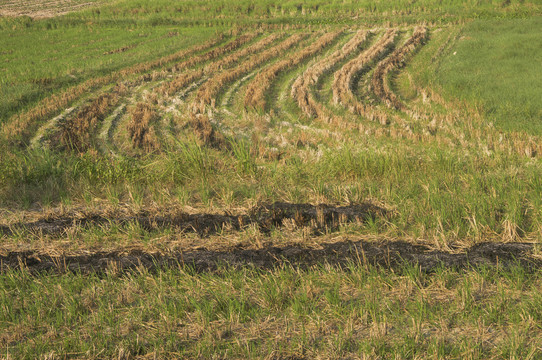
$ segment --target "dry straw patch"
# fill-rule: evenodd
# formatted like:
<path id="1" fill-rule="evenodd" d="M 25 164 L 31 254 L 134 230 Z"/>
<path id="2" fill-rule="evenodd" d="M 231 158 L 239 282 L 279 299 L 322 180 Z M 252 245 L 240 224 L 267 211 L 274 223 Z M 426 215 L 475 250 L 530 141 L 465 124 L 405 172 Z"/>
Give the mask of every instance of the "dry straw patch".
<path id="1" fill-rule="evenodd" d="M 201 145 L 209 146 L 214 148 L 221 149 L 226 146 L 226 141 L 223 135 L 219 132 L 215 130 L 210 121 L 209 116 L 205 114 L 201 114 L 191 113 L 191 119 L 189 123 Z"/>
<path id="2" fill-rule="evenodd" d="M 93 136 L 98 126 L 104 119 L 108 113 L 110 108 L 116 106 L 121 98 L 127 91 L 126 87 L 121 83 L 115 87 L 111 93 L 103 94 L 86 106 L 83 106 L 74 117 L 70 118 L 62 125 L 57 141 L 58 144 L 66 148 L 82 152 L 86 151 L 90 148 Z"/>
<path id="3" fill-rule="evenodd" d="M 127 126 L 128 131 L 134 148 L 139 148 L 144 150 L 147 152 L 153 151 L 159 149 L 159 143 L 152 125 L 157 121 L 159 117 L 156 111 L 152 105 L 147 103 L 143 103 L 139 102 L 130 112 L 131 119 Z"/>
<path id="4" fill-rule="evenodd" d="M 63 15 L 90 7 L 97 4 L 98 0 L 87 1 L 89 0 L 50 0 L 46 1 L 42 0 L 9 0 L 7 1 L 3 1 L 0 5 L 0 16 L 27 16 L 38 19 L 43 18 L 48 18 Z"/>

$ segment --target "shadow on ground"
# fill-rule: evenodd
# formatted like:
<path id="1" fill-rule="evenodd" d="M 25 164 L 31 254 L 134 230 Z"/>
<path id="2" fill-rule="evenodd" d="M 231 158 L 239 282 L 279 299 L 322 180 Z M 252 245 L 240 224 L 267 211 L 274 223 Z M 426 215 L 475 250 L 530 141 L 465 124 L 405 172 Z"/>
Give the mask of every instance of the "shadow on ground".
<path id="1" fill-rule="evenodd" d="M 338 267 L 344 267 L 354 264 L 358 266 L 375 266 L 389 269 L 400 268 L 407 264 L 418 265 L 424 272 L 430 272 L 439 267 L 456 268 L 464 268 L 488 265 L 506 268 L 518 265 L 530 270 L 541 268 L 542 260 L 532 256 L 534 244 L 524 243 L 481 243 L 461 253 L 453 253 L 431 250 L 427 247 L 400 241 L 367 242 L 361 241 L 346 241 L 322 245 L 321 249 L 314 249 L 293 245 L 281 247 L 272 246 L 256 250 L 237 248 L 221 251 L 200 250 L 196 249 L 185 253 L 179 252 L 165 254 L 144 252 L 140 250 L 84 253 L 61 256 L 55 256 L 31 251 L 13 252 L 0 256 L 1 271 L 24 268 L 34 273 L 45 272 L 80 272 L 85 273 L 111 271 L 124 271 L 142 267 L 151 270 L 166 266 L 188 265 L 198 272 L 213 271 L 224 265 L 236 267 L 248 266 L 263 269 L 270 269 L 286 265 L 302 269 L 321 264 L 328 264 Z"/>
<path id="2" fill-rule="evenodd" d="M 246 214 L 235 214 L 227 213 L 223 215 L 202 213 L 198 214 L 190 214 L 180 211 L 174 211 L 166 215 L 159 211 L 153 211 L 143 210 L 133 215 L 102 213 L 93 213 L 50 215 L 39 217 L 36 221 L 6 225 L 0 225 L 0 235 L 10 236 L 19 232 L 28 232 L 52 235 L 60 235 L 69 228 L 111 224 L 122 225 L 130 223 L 137 223 L 146 230 L 151 230 L 165 228 L 174 228 L 181 232 L 195 232 L 203 236 L 213 234 L 227 229 L 238 230 L 255 223 L 262 232 L 268 232 L 272 229 L 283 226 L 286 220 L 290 220 L 298 227 L 310 226 L 315 229 L 333 229 L 344 223 L 353 222 L 364 222 L 368 219 L 390 215 L 387 210 L 372 204 L 363 204 L 344 206 L 334 206 L 323 204 L 318 205 L 304 204 L 294 204 L 278 202 L 272 204 L 263 205 L 253 208 Z"/>

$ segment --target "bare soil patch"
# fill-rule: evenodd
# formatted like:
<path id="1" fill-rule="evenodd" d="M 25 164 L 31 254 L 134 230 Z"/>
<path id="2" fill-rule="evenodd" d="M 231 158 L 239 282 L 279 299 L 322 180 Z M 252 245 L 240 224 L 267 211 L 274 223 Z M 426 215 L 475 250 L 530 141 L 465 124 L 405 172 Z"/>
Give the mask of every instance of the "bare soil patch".
<path id="1" fill-rule="evenodd" d="M 91 6 L 98 2 L 95 0 L 23 0 L 6 0 L 4 1 L 0 1 L 0 16 L 28 16 L 34 18 L 48 18 L 66 14 L 71 12 L 78 11 Z"/>

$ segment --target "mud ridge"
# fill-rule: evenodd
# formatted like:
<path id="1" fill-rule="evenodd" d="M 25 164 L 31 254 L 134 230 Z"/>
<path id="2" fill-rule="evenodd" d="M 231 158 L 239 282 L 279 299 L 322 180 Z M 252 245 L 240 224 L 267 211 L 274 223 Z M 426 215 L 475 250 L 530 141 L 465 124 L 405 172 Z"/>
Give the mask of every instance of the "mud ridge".
<path id="1" fill-rule="evenodd" d="M 372 204 L 363 204 L 343 206 L 296 204 L 278 202 L 271 204 L 262 205 L 252 209 L 246 214 L 237 214 L 225 213 L 224 215 L 203 213 L 199 214 L 188 214 L 180 211 L 161 215 L 160 212 L 142 211 L 132 216 L 99 213 L 78 215 L 72 214 L 45 217 L 32 222 L 20 223 L 8 225 L 0 225 L 0 235 L 10 236 L 22 231 L 52 235 L 58 235 L 70 228 L 98 225 L 138 223 L 141 227 L 148 231 L 163 228 L 175 228 L 180 231 L 189 232 L 195 232 L 203 236 L 219 232 L 223 230 L 239 230 L 247 226 L 256 224 L 260 230 L 265 233 L 285 224 L 285 220 L 299 227 L 308 226 L 315 229 L 333 229 L 347 222 L 363 222 L 369 218 L 374 218 L 388 214 L 387 210 Z"/>
<path id="2" fill-rule="evenodd" d="M 463 269 L 482 266 L 505 268 L 520 265 L 528 271 L 534 271 L 542 267 L 542 259 L 532 257 L 533 244 L 525 243 L 480 243 L 461 253 L 451 253 L 432 250 L 424 245 L 415 245 L 401 241 L 383 241 L 375 242 L 353 241 L 344 241 L 339 243 L 322 244 L 321 248 L 316 249 L 295 245 L 290 245 L 282 247 L 272 246 L 259 249 L 249 249 L 240 247 L 221 251 L 212 251 L 204 249 L 196 249 L 185 252 L 176 252 L 165 254 L 144 252 L 140 250 L 82 253 L 67 255 L 58 255 L 41 254 L 36 251 L 11 252 L 6 255 L 0 255 L 0 273 L 13 269 L 25 269 L 32 273 L 63 273 L 67 272 L 98 273 L 108 271 L 121 272 L 144 268 L 150 270 L 154 270 L 167 266 L 188 266 L 198 272 L 212 272 L 225 265 L 236 267 L 248 266 L 260 269 L 271 269 L 285 265 L 303 269 L 323 264 L 327 264 L 341 268 L 352 266 L 374 266 L 386 269 L 400 269 L 406 265 L 415 265 L 425 272 L 431 272 L 440 267 Z"/>

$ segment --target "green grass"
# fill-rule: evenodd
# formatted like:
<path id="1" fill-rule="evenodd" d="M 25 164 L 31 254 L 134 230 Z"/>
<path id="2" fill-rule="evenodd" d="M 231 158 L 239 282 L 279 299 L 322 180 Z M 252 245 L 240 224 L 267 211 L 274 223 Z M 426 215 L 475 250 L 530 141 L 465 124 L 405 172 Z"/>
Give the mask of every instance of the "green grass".
<path id="1" fill-rule="evenodd" d="M 530 134 L 542 135 L 542 83 L 537 80 L 540 76 L 542 49 L 542 33 L 536 29 L 542 29 L 542 17 L 533 17 L 528 19 L 484 20 L 475 21 L 465 25 L 458 40 L 445 56 L 435 74 L 436 83 L 440 85 L 448 96 L 464 100 L 479 107 L 486 116 L 488 121 L 492 121 L 499 128 L 509 131 L 524 131 Z"/>
<path id="2" fill-rule="evenodd" d="M 416 266 L 406 266 L 394 272 L 352 264 L 344 270 L 324 266 L 301 271 L 287 267 L 267 270 L 221 268 L 215 273 L 195 273 L 188 267 L 164 268 L 152 273 L 142 270 L 123 274 L 87 275 L 74 274 L 33 276 L 23 271 L 9 271 L 0 275 L 0 325 L 3 356 L 21 359 L 30 359 L 46 354 L 90 358 L 134 357 L 139 356 L 206 358 L 216 357 L 239 358 L 264 358 L 272 354 L 278 357 L 316 358 L 342 358 L 354 356 L 416 358 L 537 358 L 541 355 L 540 328 L 542 301 L 539 289 L 542 284 L 542 272 L 526 273 L 523 268 L 500 269 L 480 268 L 463 271 L 440 268 L 433 274 L 422 273 Z"/>

